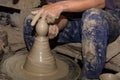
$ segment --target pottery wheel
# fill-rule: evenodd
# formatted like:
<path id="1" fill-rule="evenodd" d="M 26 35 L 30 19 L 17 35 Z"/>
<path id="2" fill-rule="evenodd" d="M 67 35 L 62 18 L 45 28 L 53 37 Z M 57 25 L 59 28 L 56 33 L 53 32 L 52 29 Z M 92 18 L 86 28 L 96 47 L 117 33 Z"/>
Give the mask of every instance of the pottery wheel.
<path id="1" fill-rule="evenodd" d="M 16 54 L 13 56 L 5 60 L 2 66 L 2 72 L 6 73 L 9 76 L 14 80 L 77 80 L 79 76 L 80 72 L 79 66 L 74 62 L 70 59 L 62 55 L 57 54 L 53 54 L 50 49 L 49 44 L 49 40 L 47 36 L 46 36 L 48 31 L 48 27 L 49 27 L 45 20 L 45 18 L 41 18 L 43 19 L 40 19 L 36 27 L 37 37 L 36 36 L 35 41 L 32 48 L 30 52 L 26 54 Z"/>
<path id="2" fill-rule="evenodd" d="M 29 73 L 25 73 L 27 72 L 22 69 L 24 68 L 22 68 L 25 62 L 26 58 L 27 55 L 25 54 L 17 54 L 5 60 L 3 64 L 2 72 L 6 73 L 6 74 L 12 78 L 14 80 L 77 80 L 80 74 L 80 69 L 78 65 L 73 61 L 69 58 L 60 54 L 55 54 L 55 56 L 56 58 L 61 60 L 61 62 L 65 62 L 62 64 L 67 65 L 68 65 L 66 68 L 60 65 L 58 65 L 60 69 L 59 70 L 56 74 L 47 76 L 34 75 Z M 67 70 L 67 74 L 62 72 L 66 72 L 65 71 Z"/>

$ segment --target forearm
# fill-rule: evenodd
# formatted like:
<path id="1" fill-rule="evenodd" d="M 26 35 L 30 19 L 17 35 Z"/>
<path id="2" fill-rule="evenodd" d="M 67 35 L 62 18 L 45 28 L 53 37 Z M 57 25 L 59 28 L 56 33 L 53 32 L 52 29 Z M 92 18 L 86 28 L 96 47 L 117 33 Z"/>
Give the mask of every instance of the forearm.
<path id="1" fill-rule="evenodd" d="M 104 8 L 105 4 L 105 0 L 63 0 L 65 1 L 60 1 L 52 4 L 46 5 L 45 5 L 39 10 L 33 12 L 31 13 L 35 15 L 36 14 L 37 14 L 34 18 L 31 24 L 31 25 L 35 25 L 35 24 L 40 17 L 42 16 L 46 16 L 47 19 L 51 18 L 52 20 L 53 18 L 53 22 L 55 18 L 56 19 L 60 17 L 61 13 L 66 12 L 81 12 L 88 9 L 93 8 Z"/>
<path id="2" fill-rule="evenodd" d="M 56 2 L 55 4 L 60 6 L 61 7 L 61 11 L 64 12 L 80 12 L 86 10 L 90 8 L 104 8 L 105 4 L 105 0 L 66 0 L 64 1 Z"/>

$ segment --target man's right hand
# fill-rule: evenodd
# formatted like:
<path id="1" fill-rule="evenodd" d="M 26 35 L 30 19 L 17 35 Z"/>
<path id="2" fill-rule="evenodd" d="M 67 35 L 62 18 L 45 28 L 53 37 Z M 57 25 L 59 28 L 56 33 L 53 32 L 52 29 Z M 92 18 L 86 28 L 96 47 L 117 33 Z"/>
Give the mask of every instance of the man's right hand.
<path id="1" fill-rule="evenodd" d="M 48 35 L 49 39 L 53 39 L 54 38 L 58 35 L 59 31 L 59 29 L 57 25 L 51 25 L 50 24 L 49 29 Z"/>

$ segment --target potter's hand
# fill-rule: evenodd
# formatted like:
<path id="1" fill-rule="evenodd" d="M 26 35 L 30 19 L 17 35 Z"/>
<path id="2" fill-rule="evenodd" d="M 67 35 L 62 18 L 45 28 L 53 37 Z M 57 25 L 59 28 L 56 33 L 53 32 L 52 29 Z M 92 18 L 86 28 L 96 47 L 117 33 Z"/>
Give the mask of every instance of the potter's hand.
<path id="1" fill-rule="evenodd" d="M 48 37 L 51 39 L 55 38 L 58 34 L 59 33 L 59 29 L 57 25 L 50 25 L 49 28 Z"/>
<path id="2" fill-rule="evenodd" d="M 62 10 L 61 6 L 54 3 L 52 4 L 44 5 L 43 7 L 38 10 L 34 11 L 32 11 L 32 14 L 35 15 L 35 16 L 32 21 L 31 25 L 34 26 L 38 20 L 40 18 L 44 16 L 46 19 L 47 23 L 51 23 L 55 21 L 55 19 L 58 19 L 62 11 Z"/>

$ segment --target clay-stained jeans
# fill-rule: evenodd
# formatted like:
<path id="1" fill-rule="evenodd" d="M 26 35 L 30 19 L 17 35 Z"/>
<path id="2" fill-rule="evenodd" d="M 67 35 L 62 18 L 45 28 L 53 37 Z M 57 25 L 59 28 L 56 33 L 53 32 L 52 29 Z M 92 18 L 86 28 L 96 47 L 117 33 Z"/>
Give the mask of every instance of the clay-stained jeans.
<path id="1" fill-rule="evenodd" d="M 113 11 L 112 10 L 108 10 L 104 11 L 100 9 L 96 9 L 92 8 L 94 9 L 90 9 L 84 12 L 81 20 L 71 21 L 68 22 L 68 26 L 60 33 L 58 42 L 77 42 L 81 41 L 82 43 L 82 52 L 83 62 L 82 77 L 93 78 L 93 79 L 97 79 L 102 71 L 103 68 L 105 63 L 106 55 L 106 50 L 107 44 L 114 41 L 120 34 L 120 10 L 118 9 L 117 9 Z"/>
<path id="2" fill-rule="evenodd" d="M 106 50 L 107 44 L 114 41 L 120 34 L 120 9 L 112 10 L 105 10 L 105 11 L 101 9 L 91 8 L 93 9 L 86 10 L 82 15 L 82 19 L 70 20 L 67 25 L 64 29 L 64 30 L 60 32 L 58 40 L 58 42 L 65 42 L 63 43 L 72 42 L 81 42 L 82 44 L 82 54 L 81 54 L 83 58 L 83 63 L 82 76 L 83 80 L 86 80 L 83 78 L 89 78 L 98 79 L 98 78 L 101 73 L 103 69 L 105 64 L 106 54 Z M 24 24 L 24 37 L 27 48 L 30 49 L 34 41 L 34 31 L 33 26 L 32 28 L 30 24 L 31 22 L 31 18 L 29 17 L 27 17 Z"/>

